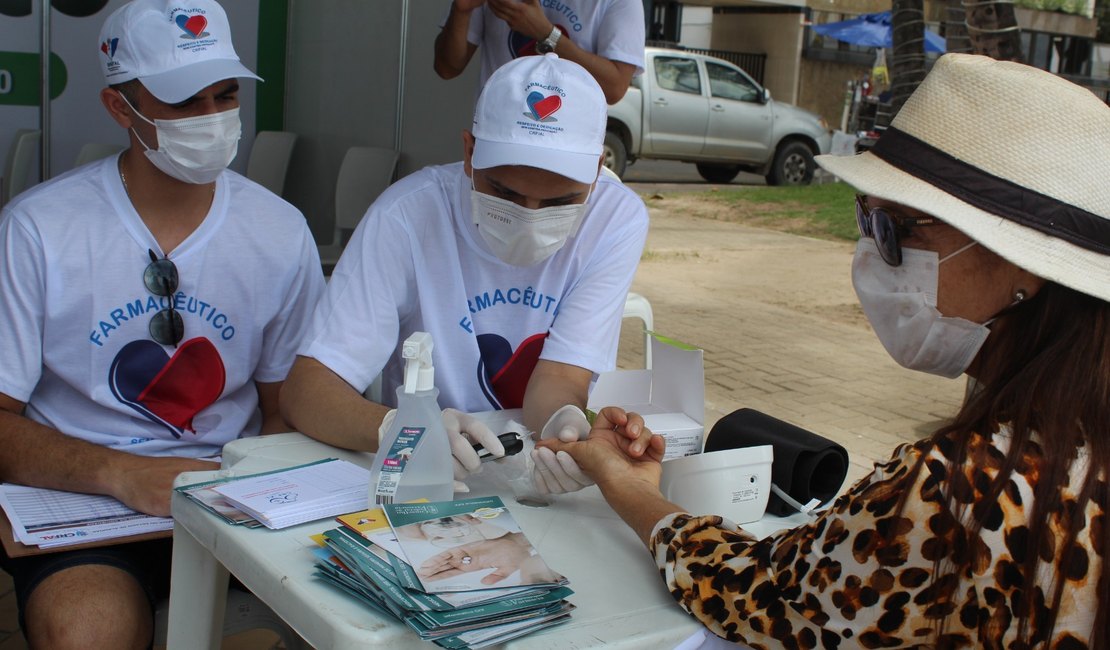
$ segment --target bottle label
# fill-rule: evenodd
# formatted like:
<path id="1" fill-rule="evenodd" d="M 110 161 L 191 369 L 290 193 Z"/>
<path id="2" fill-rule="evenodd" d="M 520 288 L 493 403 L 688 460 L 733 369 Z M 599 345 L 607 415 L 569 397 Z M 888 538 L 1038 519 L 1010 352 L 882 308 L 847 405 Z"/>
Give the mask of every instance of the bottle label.
<path id="1" fill-rule="evenodd" d="M 382 461 L 375 493 L 377 503 L 392 503 L 393 498 L 397 491 L 402 475 L 409 460 L 413 454 L 425 431 L 425 427 L 402 427 L 395 440 Z"/>

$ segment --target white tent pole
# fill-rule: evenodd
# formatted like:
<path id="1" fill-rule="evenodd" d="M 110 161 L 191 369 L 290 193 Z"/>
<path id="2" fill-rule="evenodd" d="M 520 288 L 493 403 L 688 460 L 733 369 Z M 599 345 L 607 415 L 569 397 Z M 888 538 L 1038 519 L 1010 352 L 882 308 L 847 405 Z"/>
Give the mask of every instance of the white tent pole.
<path id="1" fill-rule="evenodd" d="M 403 127 L 404 87 L 408 30 L 409 4 L 408 0 L 401 0 L 400 46 L 398 66 L 398 73 L 394 143 L 394 149 L 400 153 Z"/>
<path id="2" fill-rule="evenodd" d="M 51 0 L 41 0 L 40 19 L 41 34 L 40 43 L 40 128 L 41 132 L 40 145 L 40 177 L 43 182 L 50 178 L 51 125 L 50 108 L 50 63 L 51 41 Z"/>

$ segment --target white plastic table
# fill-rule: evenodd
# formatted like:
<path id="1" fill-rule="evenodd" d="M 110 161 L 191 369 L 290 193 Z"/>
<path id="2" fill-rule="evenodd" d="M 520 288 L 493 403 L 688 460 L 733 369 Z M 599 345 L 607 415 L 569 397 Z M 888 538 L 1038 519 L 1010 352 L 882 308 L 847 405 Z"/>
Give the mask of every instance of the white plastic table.
<path id="1" fill-rule="evenodd" d="M 395 649 L 431 647 L 403 624 L 377 613 L 357 599 L 314 577 L 310 535 L 335 527 L 335 520 L 323 520 L 277 531 L 228 525 L 176 492 L 171 499 L 175 525 L 167 646 L 176 650 L 219 648 L 229 571 L 315 648 L 336 650 L 375 647 Z M 568 599 L 577 606 L 568 623 L 508 642 L 506 648 L 672 648 L 702 628 L 699 622 L 681 610 L 669 595 L 647 550 L 607 505 L 595 486 L 576 493 L 557 497 L 550 507 L 519 506 L 510 494 L 501 494 L 516 520 L 550 566 L 566 576 L 575 594 Z M 240 440 L 225 446 L 223 464 L 233 474 L 248 474 L 336 456 L 368 467 L 373 455 L 340 450 L 293 432 Z M 213 479 L 219 472 L 192 472 L 178 476 L 178 486 Z M 795 523 L 785 519 L 760 522 L 767 531 Z M 475 495 L 482 495 L 479 481 L 470 483 Z"/>

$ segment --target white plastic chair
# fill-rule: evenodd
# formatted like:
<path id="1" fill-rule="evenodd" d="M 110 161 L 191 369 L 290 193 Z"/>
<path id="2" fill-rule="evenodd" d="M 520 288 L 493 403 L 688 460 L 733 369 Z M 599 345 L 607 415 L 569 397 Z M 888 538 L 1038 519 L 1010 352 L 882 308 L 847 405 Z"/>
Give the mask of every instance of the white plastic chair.
<path id="1" fill-rule="evenodd" d="M 255 595 L 232 587 L 228 591 L 224 617 L 223 636 L 229 636 L 252 629 L 270 629 L 278 635 L 285 650 L 312 650 L 289 626 Z M 165 646 L 167 641 L 168 611 L 168 601 L 163 601 L 155 611 L 154 646 Z"/>
<path id="2" fill-rule="evenodd" d="M 86 143 L 81 148 L 76 158 L 74 166 L 78 167 L 91 162 L 102 159 L 115 154 L 126 148 L 122 145 L 105 143 Z"/>
<path id="3" fill-rule="evenodd" d="M 653 327 L 653 312 L 649 301 L 644 296 L 630 291 L 626 297 L 623 318 L 638 318 L 643 322 L 644 332 L 644 350 L 645 368 L 652 369 L 651 343 Z"/>
<path id="4" fill-rule="evenodd" d="M 295 133 L 280 131 L 261 131 L 256 134 L 246 169 L 246 176 L 280 197 L 283 193 L 288 169 L 297 137 Z"/>
<path id="5" fill-rule="evenodd" d="M 399 158 L 399 153 L 393 149 L 357 146 L 348 149 L 341 164 L 336 183 L 335 208 L 335 227 L 333 239 L 330 245 L 319 247 L 322 264 L 329 269 L 338 261 L 350 232 L 355 229 L 371 204 L 392 182 Z"/>
<path id="6" fill-rule="evenodd" d="M 15 133 L 6 160 L 2 181 L 0 185 L 0 206 L 4 205 L 14 197 L 30 186 L 31 171 L 38 152 L 41 135 L 41 130 L 19 129 Z"/>

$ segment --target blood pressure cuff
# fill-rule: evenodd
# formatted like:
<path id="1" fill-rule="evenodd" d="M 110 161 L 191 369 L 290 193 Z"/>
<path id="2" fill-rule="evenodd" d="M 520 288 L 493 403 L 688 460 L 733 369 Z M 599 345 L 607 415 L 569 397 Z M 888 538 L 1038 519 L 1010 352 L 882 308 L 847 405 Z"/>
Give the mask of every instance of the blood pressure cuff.
<path id="1" fill-rule="evenodd" d="M 848 454 L 841 445 L 814 433 L 752 409 L 740 409 L 719 420 L 713 427 L 705 442 L 704 452 L 762 445 L 773 445 L 772 482 L 802 505 L 816 498 L 823 506 L 837 495 L 847 474 Z M 784 517 L 797 511 L 772 492 L 768 502 L 767 513 Z"/>

